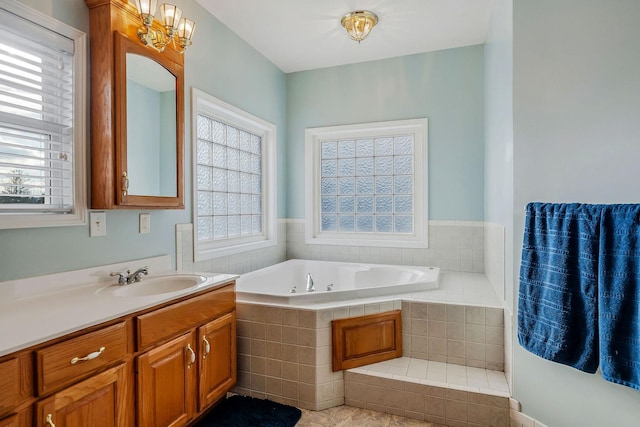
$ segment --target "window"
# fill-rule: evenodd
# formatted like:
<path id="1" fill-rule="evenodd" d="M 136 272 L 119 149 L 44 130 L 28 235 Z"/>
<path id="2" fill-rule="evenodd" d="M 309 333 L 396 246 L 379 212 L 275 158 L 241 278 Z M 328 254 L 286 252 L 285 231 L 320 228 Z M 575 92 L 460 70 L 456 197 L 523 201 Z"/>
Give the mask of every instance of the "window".
<path id="1" fill-rule="evenodd" d="M 306 242 L 310 244 L 330 244 L 405 247 L 413 248 L 427 247 L 427 119 L 398 121 L 306 129 L 306 136 L 306 205 Z"/>
<path id="2" fill-rule="evenodd" d="M 204 259 L 272 246 L 277 243 L 275 215 L 276 205 L 275 159 L 276 139 L 276 126 L 200 91 L 192 89 L 194 176 L 194 256 L 196 261 Z"/>
<path id="3" fill-rule="evenodd" d="M 84 145 L 86 141 L 85 126 L 85 49 L 86 37 L 83 33 L 12 0 L 3 2 L 0 8 L 0 29 L 4 36 L 0 44 L 0 228 L 40 227 L 62 225 L 77 225 L 85 223 L 86 211 L 85 178 L 86 174 Z"/>

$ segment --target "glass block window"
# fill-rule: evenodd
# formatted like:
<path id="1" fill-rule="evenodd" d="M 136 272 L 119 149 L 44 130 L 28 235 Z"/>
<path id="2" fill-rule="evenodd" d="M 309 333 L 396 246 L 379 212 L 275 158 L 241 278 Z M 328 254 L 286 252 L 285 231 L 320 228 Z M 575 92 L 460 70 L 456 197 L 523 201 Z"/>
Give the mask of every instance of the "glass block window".
<path id="1" fill-rule="evenodd" d="M 306 129 L 306 163 L 305 168 L 307 189 L 305 211 L 306 243 L 407 247 L 427 247 L 427 241 L 427 122 L 426 118 L 411 120 Z"/>
<path id="2" fill-rule="evenodd" d="M 194 261 L 276 245 L 275 212 L 275 140 L 275 126 L 193 88 L 192 93 L 195 106 L 193 113 L 194 191 L 193 203 L 194 209 Z"/>
<path id="3" fill-rule="evenodd" d="M 414 197 L 413 193 L 414 181 L 414 135 L 398 135 L 375 138 L 354 139 L 334 141 L 320 141 L 321 161 L 320 173 L 321 191 L 321 232 L 329 232 L 412 234 L 414 229 Z"/>
<path id="4" fill-rule="evenodd" d="M 207 116 L 200 114 L 197 118 L 197 202 L 198 206 L 197 229 L 197 239 L 203 241 L 244 236 L 262 235 L 262 137 Z"/>

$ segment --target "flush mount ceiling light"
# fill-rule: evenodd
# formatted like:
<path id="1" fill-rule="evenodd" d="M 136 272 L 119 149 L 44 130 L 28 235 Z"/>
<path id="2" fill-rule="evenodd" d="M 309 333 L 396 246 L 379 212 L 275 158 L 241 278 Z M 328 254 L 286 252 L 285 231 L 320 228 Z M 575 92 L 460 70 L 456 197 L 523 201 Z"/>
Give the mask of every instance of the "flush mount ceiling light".
<path id="1" fill-rule="evenodd" d="M 359 43 L 366 38 L 367 38 L 373 28 L 378 22 L 378 17 L 375 13 L 368 11 L 354 11 L 342 16 L 341 23 L 346 30 L 350 38 L 358 42 Z"/>

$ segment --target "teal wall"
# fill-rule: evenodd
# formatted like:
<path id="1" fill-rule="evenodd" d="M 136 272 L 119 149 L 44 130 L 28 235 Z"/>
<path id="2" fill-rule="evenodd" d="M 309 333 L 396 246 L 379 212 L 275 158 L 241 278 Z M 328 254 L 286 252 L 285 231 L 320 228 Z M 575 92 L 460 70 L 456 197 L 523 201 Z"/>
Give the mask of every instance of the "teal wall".
<path id="1" fill-rule="evenodd" d="M 640 180 L 640 81 L 637 74 L 640 69 L 640 5 L 639 0 L 513 0 L 513 7 L 513 172 L 513 189 L 514 244 L 512 248 L 514 261 L 514 276 L 518 273 L 524 224 L 524 205 L 530 201 L 604 203 L 638 203 L 640 199 L 638 184 Z M 515 398 L 521 401 L 523 412 L 551 427 L 590 427 L 613 426 L 627 427 L 640 425 L 640 391 L 602 380 L 600 373 L 587 374 L 566 366 L 544 360 L 514 345 Z M 515 288 L 513 293 L 517 298 L 517 283 L 506 284 Z"/>
<path id="2" fill-rule="evenodd" d="M 138 211 L 107 211 L 107 237 L 90 238 L 88 226 L 6 230 L 0 230 L 0 281 L 8 280 L 106 264 L 164 254 L 169 254 L 175 259 L 175 224 L 192 222 L 191 156 L 190 89 L 195 87 L 275 124 L 279 130 L 278 139 L 279 184 L 278 193 L 278 217 L 285 217 L 286 202 L 284 156 L 286 101 L 286 75 L 207 12 L 194 0 L 174 0 L 173 3 L 182 8 L 185 16 L 193 18 L 197 24 L 193 46 L 185 53 L 185 210 L 151 211 L 151 234 L 138 234 Z M 85 32 L 89 33 L 89 12 L 84 0 L 24 0 L 25 4 Z"/>
<path id="3" fill-rule="evenodd" d="M 369 62 L 294 73 L 287 75 L 287 156 L 288 184 L 287 213 L 290 218 L 304 218 L 304 128 L 425 117 L 429 118 L 429 218 L 436 220 L 484 220 L 484 86 L 483 45 L 472 46 Z"/>

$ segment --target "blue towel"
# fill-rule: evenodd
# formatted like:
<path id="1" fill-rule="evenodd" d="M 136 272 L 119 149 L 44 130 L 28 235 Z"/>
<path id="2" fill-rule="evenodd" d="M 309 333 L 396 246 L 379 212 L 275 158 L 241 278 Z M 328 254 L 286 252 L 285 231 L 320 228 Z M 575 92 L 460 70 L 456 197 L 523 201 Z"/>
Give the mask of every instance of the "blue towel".
<path id="1" fill-rule="evenodd" d="M 529 203 L 526 209 L 526 214 L 520 280 L 518 323 L 518 336 L 520 344 L 529 351 L 543 358 L 570 366 L 593 374 L 598 366 L 597 282 L 600 210 L 596 206 L 579 204 L 555 204 Z"/>
<path id="2" fill-rule="evenodd" d="M 640 205 L 612 205 L 603 207 L 600 228 L 599 274 L 598 294 L 600 349 L 600 366 L 603 377 L 609 381 L 640 389 Z"/>

